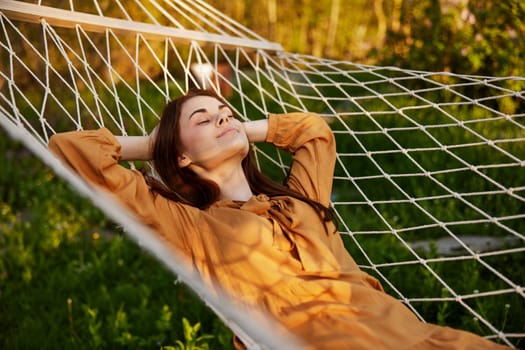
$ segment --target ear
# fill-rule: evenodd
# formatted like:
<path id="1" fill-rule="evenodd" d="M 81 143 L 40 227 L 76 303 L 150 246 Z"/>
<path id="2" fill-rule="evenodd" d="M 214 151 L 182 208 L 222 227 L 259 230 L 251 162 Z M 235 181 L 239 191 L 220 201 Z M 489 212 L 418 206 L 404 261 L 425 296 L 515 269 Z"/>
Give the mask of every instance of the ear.
<path id="1" fill-rule="evenodd" d="M 179 167 L 183 168 L 189 166 L 191 164 L 191 160 L 186 155 L 182 155 L 178 157 L 178 163 Z"/>

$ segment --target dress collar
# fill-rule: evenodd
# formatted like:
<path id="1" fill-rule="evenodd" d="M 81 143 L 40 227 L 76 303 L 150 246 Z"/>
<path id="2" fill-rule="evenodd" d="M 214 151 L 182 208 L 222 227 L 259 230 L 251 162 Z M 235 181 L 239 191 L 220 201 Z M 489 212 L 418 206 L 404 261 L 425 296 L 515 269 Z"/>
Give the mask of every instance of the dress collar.
<path id="1" fill-rule="evenodd" d="M 258 214 L 261 214 L 265 212 L 271 207 L 270 198 L 265 194 L 257 194 L 259 195 L 254 195 L 246 201 L 242 201 L 226 199 L 219 200 L 212 204 L 211 207 L 222 207 L 233 208 L 251 211 Z"/>

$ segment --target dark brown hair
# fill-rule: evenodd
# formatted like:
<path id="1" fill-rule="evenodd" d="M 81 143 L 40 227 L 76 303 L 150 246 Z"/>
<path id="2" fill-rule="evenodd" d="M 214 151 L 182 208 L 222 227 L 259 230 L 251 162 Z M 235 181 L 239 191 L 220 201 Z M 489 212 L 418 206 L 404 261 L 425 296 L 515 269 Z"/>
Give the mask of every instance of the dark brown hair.
<path id="1" fill-rule="evenodd" d="M 209 96 L 227 104 L 224 99 L 211 90 L 192 89 L 186 94 L 170 102 L 165 107 L 158 128 L 158 132 L 153 145 L 153 152 L 152 156 L 154 168 L 162 182 L 157 180 L 150 176 L 145 177 L 153 191 L 169 199 L 191 205 L 204 210 L 220 198 L 220 188 L 215 182 L 202 178 L 187 167 L 181 168 L 178 161 L 182 149 L 180 141 L 180 125 L 179 121 L 182 105 L 191 98 L 197 96 Z M 287 187 L 272 180 L 258 170 L 253 161 L 253 156 L 251 150 L 241 163 L 251 190 L 255 195 L 264 194 L 271 196 L 290 196 L 308 203 L 315 209 L 323 221 L 333 221 L 333 214 L 330 209 L 315 201 Z"/>

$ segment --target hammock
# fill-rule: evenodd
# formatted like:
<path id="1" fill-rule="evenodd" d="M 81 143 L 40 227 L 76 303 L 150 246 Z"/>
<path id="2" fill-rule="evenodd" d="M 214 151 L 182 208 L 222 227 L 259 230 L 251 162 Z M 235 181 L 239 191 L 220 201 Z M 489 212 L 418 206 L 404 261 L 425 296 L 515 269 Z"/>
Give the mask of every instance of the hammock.
<path id="1" fill-rule="evenodd" d="M 61 9 L 40 0 L 38 4 L 6 0 L 0 2 L 0 124 L 70 183 L 73 187 L 125 228 L 126 232 L 188 284 L 250 348 L 292 348 L 297 344 L 283 332 L 281 337 L 274 335 L 276 327 L 263 317 L 235 308 L 224 295 L 210 294 L 199 280 L 142 225 L 59 163 L 45 148 L 50 136 L 56 132 L 106 127 L 118 135 L 146 135 L 157 122 L 164 103 L 195 86 L 212 88 L 227 98 L 233 109 L 246 119 L 263 119 L 268 113 L 311 111 L 326 117 L 337 139 L 338 149 L 332 204 L 344 242 L 361 268 L 380 279 L 386 290 L 403 302 L 423 320 L 435 323 L 442 321 L 514 347 L 525 337 L 522 318 L 525 305 L 523 261 L 525 249 L 525 93 L 525 77 L 487 77 L 364 65 L 284 52 L 279 44 L 269 42 L 199 0 L 112 1 L 108 7 L 95 2 L 69 2 Z M 285 175 L 288 155 L 259 144 L 255 147 L 258 165 L 277 179 Z"/>

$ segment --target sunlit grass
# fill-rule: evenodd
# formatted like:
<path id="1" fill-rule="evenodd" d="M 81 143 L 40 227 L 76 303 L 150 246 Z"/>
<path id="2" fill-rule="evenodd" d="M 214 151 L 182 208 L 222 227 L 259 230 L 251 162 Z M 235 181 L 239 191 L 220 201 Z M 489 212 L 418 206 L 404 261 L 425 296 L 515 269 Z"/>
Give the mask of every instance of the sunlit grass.
<path id="1" fill-rule="evenodd" d="M 201 324 L 200 334 L 213 334 L 214 338 L 208 341 L 212 348 L 232 348 L 231 333 L 213 313 L 185 287 L 175 282 L 176 277 L 125 237 L 119 228 L 88 202 L 77 195 L 37 159 L 2 133 L 0 137 L 0 197 L 0 349 L 55 348 L 57 343 L 66 348 L 158 348 L 162 346 L 176 346 L 178 340 L 183 340 L 183 317 L 192 325 Z M 427 109 L 407 112 L 407 119 L 393 113 L 376 118 L 383 128 L 411 127 L 414 121 L 422 121 L 435 128 L 390 131 L 387 138 L 383 132 L 365 133 L 378 127 L 368 116 L 354 114 L 331 124 L 335 131 L 349 127 L 355 135 L 337 134 L 338 151 L 355 154 L 351 157 L 341 157 L 344 165 L 357 179 L 354 183 L 341 179 L 345 174 L 340 167 L 336 169 L 333 200 L 355 202 L 351 205 L 335 206 L 352 232 L 397 229 L 428 224 L 431 220 L 411 204 L 367 204 L 367 200 L 399 200 L 451 194 L 441 186 L 462 193 L 491 190 L 495 187 L 483 178 L 461 170 L 440 174 L 441 170 L 459 169 L 463 166 L 455 155 L 472 163 L 492 164 L 509 161 L 489 147 L 470 147 L 448 151 L 420 151 L 385 153 L 380 152 L 398 147 L 423 149 L 437 146 L 436 140 L 446 145 L 477 140 L 459 127 L 438 127 L 450 122 L 442 113 Z M 394 296 L 448 298 L 452 295 L 421 263 L 366 269 L 381 280 L 386 290 Z M 350 235 L 345 231 L 344 239 L 352 256 L 360 265 L 379 264 L 414 260 L 413 256 L 394 234 Z M 473 260 L 454 262 L 430 262 L 429 267 L 459 293 L 467 294 L 506 287 L 504 283 Z M 505 333 L 518 333 L 525 331 L 521 315 L 524 305 L 523 298 L 514 292 L 500 296 L 474 298 L 466 302 Z M 455 301 L 413 303 L 426 321 L 460 328 L 486 335 L 491 332 Z M 419 202 L 420 206 L 444 222 L 478 219 L 480 214 L 452 197 L 440 200 Z M 523 201 L 509 201 L 508 196 L 493 195 L 487 202 L 486 197 L 469 196 L 469 202 L 494 216 L 517 215 L 525 210 Z M 523 267 L 525 256 L 521 253 L 490 256 L 485 261 L 518 285 L 525 283 Z M 523 186 L 525 173 L 516 168 L 484 168 L 483 173 L 509 187 Z M 472 130 L 489 138 L 512 137 L 516 131 L 500 120 L 489 123 L 471 124 Z M 453 226 L 454 233 L 500 236 L 507 234 L 499 227 L 488 223 L 481 225 Z M 406 241 L 441 237 L 447 234 L 439 227 L 399 232 L 399 237 Z M 384 178 L 366 179 L 382 172 L 399 175 L 422 172 L 421 168 L 434 174 L 432 179 L 424 176 L 399 176 L 390 180 Z M 274 178 L 283 179 L 283 173 L 275 164 L 259 157 L 261 167 Z M 524 159 L 523 142 L 500 145 L 508 152 Z M 124 88 L 121 97 L 134 115 L 139 111 L 135 101 Z M 161 110 L 164 99 L 145 89 L 143 96 Z M 315 112 L 329 113 L 313 99 L 305 102 L 305 106 Z M 247 104 L 246 115 L 252 118 L 262 118 L 261 110 Z M 359 111 L 356 105 L 342 103 L 332 106 L 339 111 Z M 256 102 L 260 92 L 248 86 L 242 92 Z M 524 232 L 523 219 L 505 223 L 519 232 Z M 378 111 L 385 108 L 385 102 L 365 102 L 367 108 Z M 460 119 L 468 119 L 468 109 L 452 111 Z M 392 104 L 411 105 L 410 98 L 397 98 Z M 266 103 L 269 111 L 283 112 L 276 103 Z M 150 114 L 145 127 L 150 130 L 156 121 Z M 237 106 L 241 105 L 241 98 L 236 93 L 230 100 Z M 57 122 L 59 130 L 71 128 L 73 124 Z M 323 92 L 327 97 L 338 93 L 328 87 Z M 259 146 L 262 151 L 277 156 L 269 147 Z M 438 257 L 434 251 L 422 256 L 427 259 Z M 130 134 L 140 132 L 136 125 L 129 128 Z M 475 110 L 474 117 L 483 119 L 482 111 Z M 50 110 L 50 119 L 61 118 Z M 359 97 L 360 91 L 346 91 Z M 364 144 L 372 156 L 359 147 Z"/>

